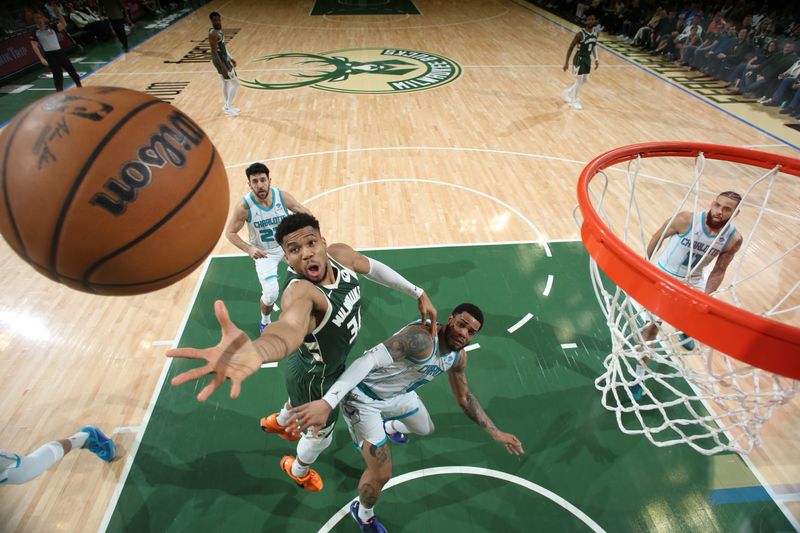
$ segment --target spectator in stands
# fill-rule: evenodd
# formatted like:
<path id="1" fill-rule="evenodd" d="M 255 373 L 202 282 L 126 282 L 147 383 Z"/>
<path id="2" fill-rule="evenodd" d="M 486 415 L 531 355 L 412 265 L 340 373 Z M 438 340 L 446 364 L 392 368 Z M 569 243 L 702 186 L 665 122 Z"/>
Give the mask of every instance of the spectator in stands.
<path id="1" fill-rule="evenodd" d="M 747 38 L 749 30 L 744 27 L 739 30 L 736 41 L 730 51 L 726 52 L 722 52 L 708 58 L 705 72 L 719 79 L 727 80 L 732 70 L 738 65 L 746 63 L 752 54 L 753 48 Z"/>
<path id="2" fill-rule="evenodd" d="M 758 96 L 771 93 L 779 83 L 778 76 L 787 70 L 797 61 L 798 57 L 794 52 L 795 44 L 793 41 L 786 41 L 783 46 L 782 53 L 776 54 L 767 59 L 759 68 L 746 73 L 743 82 L 743 93 Z"/>
<path id="3" fill-rule="evenodd" d="M 792 89 L 800 76 L 800 58 L 789 69 L 778 75 L 779 84 L 773 93 L 769 98 L 764 97 L 758 102 L 771 107 L 776 107 L 788 102 L 791 96 L 790 90 Z"/>
<path id="4" fill-rule="evenodd" d="M 644 46 L 650 41 L 651 35 L 662 19 L 667 16 L 666 10 L 658 6 L 654 14 L 646 25 L 640 27 L 634 36 L 633 43 L 636 46 Z"/>
<path id="5" fill-rule="evenodd" d="M 714 15 L 707 28 L 707 32 L 722 35 L 727 22 L 724 20 L 721 12 L 716 12 Z"/>
<path id="6" fill-rule="evenodd" d="M 690 66 L 694 59 L 696 53 L 699 49 L 701 53 L 704 53 L 713 47 L 716 43 L 719 37 L 717 33 L 712 32 L 707 28 L 704 33 L 702 42 L 699 46 L 689 45 L 682 47 L 679 63 L 685 66 Z"/>
<path id="7" fill-rule="evenodd" d="M 729 80 L 730 86 L 738 92 L 742 92 L 742 81 L 746 75 L 752 76 L 752 72 L 760 68 L 769 59 L 777 54 L 777 41 L 773 39 L 766 46 L 766 50 L 757 50 L 757 52 L 747 63 L 742 64 L 735 68 Z"/>
<path id="8" fill-rule="evenodd" d="M 666 54 L 668 56 L 668 60 L 671 60 L 670 55 L 674 58 L 675 46 L 675 39 L 686 29 L 685 16 L 681 13 L 676 19 L 673 26 L 659 36 L 657 41 L 655 50 L 650 55 Z"/>
<path id="9" fill-rule="evenodd" d="M 771 20 L 767 18 L 760 19 L 760 22 L 756 22 L 755 16 L 753 19 L 756 28 L 751 35 L 751 42 L 754 48 L 757 49 L 765 50 L 773 38 L 771 30 Z"/>
<path id="10" fill-rule="evenodd" d="M 725 54 L 730 52 L 733 48 L 737 40 L 737 33 L 736 28 L 733 24 L 729 24 L 715 42 L 715 44 L 705 51 L 701 52 L 702 48 L 698 48 L 695 54 L 695 58 L 692 65 L 694 69 L 706 71 L 711 58 L 715 58 L 720 54 Z"/>
<path id="11" fill-rule="evenodd" d="M 800 79 L 792 85 L 791 89 L 795 91 L 793 97 L 785 107 L 779 113 L 789 115 L 795 118 L 800 118 Z"/>
<path id="12" fill-rule="evenodd" d="M 65 6 L 68 17 L 79 31 L 84 31 L 99 42 L 107 39 L 109 32 L 109 26 L 107 21 L 101 20 L 99 16 L 93 13 L 88 7 L 84 6 L 78 9 L 71 2 L 67 2 Z"/>

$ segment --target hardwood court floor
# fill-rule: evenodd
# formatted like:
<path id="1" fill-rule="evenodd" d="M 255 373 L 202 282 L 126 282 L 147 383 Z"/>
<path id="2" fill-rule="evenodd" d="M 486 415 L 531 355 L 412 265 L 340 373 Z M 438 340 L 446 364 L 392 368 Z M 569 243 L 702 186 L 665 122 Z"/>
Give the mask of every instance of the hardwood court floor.
<path id="1" fill-rule="evenodd" d="M 188 83 L 173 102 L 206 129 L 228 166 L 232 206 L 245 191 L 244 166 L 254 160 L 268 162 L 276 186 L 287 189 L 319 216 L 328 242 L 343 241 L 357 247 L 412 246 L 578 238 L 578 229 L 572 217 L 577 175 L 589 159 L 613 147 L 644 141 L 689 140 L 735 145 L 776 145 L 774 139 L 601 50 L 601 66 L 582 91 L 583 112 L 566 109 L 560 93 L 573 79 L 560 70 L 571 32 L 535 15 L 528 6 L 510 1 L 417 1 L 421 16 L 309 17 L 312 1 L 221 0 L 210 3 L 84 80 L 87 85 L 116 85 L 142 90 L 155 83 Z M 0 298 L 0 368 L 7 381 L 0 416 L 2 447 L 23 453 L 48 440 L 66 436 L 88 421 L 110 431 L 119 427 L 120 460 L 106 466 L 84 453 L 72 453 L 38 481 L 22 487 L 5 487 L 0 512 L 9 531 L 94 530 L 101 522 L 164 367 L 164 342 L 175 339 L 199 276 L 199 271 L 173 287 L 140 297 L 104 298 L 76 293 L 39 277 L 3 244 L 0 260 L 4 291 Z M 239 30 L 228 43 L 242 79 L 279 83 L 297 80 L 298 66 L 295 60 L 258 61 L 269 54 L 335 52 L 345 58 L 353 48 L 401 49 L 437 54 L 456 62 L 461 74 L 446 84 L 426 90 L 388 94 L 345 93 L 308 87 L 282 90 L 241 89 L 235 100 L 243 115 L 232 119 L 223 115 L 218 76 L 208 62 L 179 62 L 203 46 L 210 10 L 221 11 L 226 31 Z M 787 493 L 785 506 L 800 518 L 797 425 L 799 403 L 797 399 L 781 408 L 764 430 L 764 448 L 750 455 L 766 482 Z M 797 204 L 791 196 L 776 198 L 776 208 L 793 212 Z M 346 81 L 357 86 L 371 74 L 349 74 Z M 678 189 L 651 202 L 678 202 Z M 223 238 L 214 253 L 237 252 Z M 427 287 L 424 271 L 414 271 L 414 281 Z M 771 146 L 770 150 L 797 156 L 791 147 Z"/>

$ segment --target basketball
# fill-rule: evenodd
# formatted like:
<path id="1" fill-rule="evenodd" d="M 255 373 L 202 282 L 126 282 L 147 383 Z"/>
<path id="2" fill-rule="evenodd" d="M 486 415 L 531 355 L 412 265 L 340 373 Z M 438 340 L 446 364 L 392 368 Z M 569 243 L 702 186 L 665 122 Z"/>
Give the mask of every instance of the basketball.
<path id="1" fill-rule="evenodd" d="M 116 87 L 84 87 L 42 98 L 19 112 L 0 135 L 0 231 L 13 250 L 39 272 L 56 281 L 81 291 L 109 295 L 127 295 L 153 291 L 180 280 L 201 264 L 216 245 L 226 221 L 229 198 L 227 176 L 222 160 L 208 137 L 196 123 L 172 105 L 144 93 Z"/>

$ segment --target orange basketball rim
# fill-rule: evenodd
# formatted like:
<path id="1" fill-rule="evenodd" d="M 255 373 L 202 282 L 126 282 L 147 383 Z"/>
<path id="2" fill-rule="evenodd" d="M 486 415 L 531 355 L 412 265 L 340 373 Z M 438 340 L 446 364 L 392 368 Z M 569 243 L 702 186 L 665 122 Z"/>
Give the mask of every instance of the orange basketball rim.
<path id="1" fill-rule="evenodd" d="M 605 224 L 592 205 L 589 193 L 589 183 L 597 173 L 611 166 L 641 157 L 696 157 L 702 154 L 705 158 L 732 162 L 768 169 L 779 167 L 781 172 L 800 177 L 800 160 L 759 151 L 711 144 L 680 142 L 661 142 L 636 144 L 611 150 L 597 157 L 589 163 L 580 175 L 577 192 L 582 217 L 581 236 L 586 249 L 602 271 L 634 300 L 680 330 L 716 350 L 755 367 L 800 381 L 800 329 L 752 313 L 693 289 L 668 275 L 623 243 Z"/>

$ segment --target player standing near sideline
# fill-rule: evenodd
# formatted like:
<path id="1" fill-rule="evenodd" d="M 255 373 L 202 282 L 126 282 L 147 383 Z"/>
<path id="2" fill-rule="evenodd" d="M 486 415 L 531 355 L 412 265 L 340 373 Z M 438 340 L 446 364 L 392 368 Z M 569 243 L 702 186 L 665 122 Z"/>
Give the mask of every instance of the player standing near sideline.
<path id="1" fill-rule="evenodd" d="M 236 61 L 229 53 L 225 44 L 224 35 L 221 22 L 221 15 L 215 11 L 209 15 L 213 27 L 209 29 L 209 40 L 212 59 L 212 63 L 218 72 L 222 79 L 222 89 L 224 104 L 223 110 L 226 115 L 231 116 L 235 116 L 240 113 L 240 109 L 233 106 L 233 99 L 240 86 L 235 70 L 234 70 L 237 65 Z"/>
<path id="2" fill-rule="evenodd" d="M 593 55 L 595 63 L 595 68 L 599 68 L 599 62 L 597 48 L 597 35 L 594 28 L 596 23 L 595 15 L 588 15 L 585 21 L 585 26 L 575 36 L 569 46 L 563 68 L 565 73 L 569 67 L 569 60 L 573 50 L 578 45 L 578 49 L 573 58 L 573 71 L 576 76 L 575 83 L 563 91 L 565 101 L 571 105 L 573 109 L 579 110 L 583 108 L 579 100 L 579 92 L 582 85 L 587 82 L 591 69 L 591 60 Z"/>

